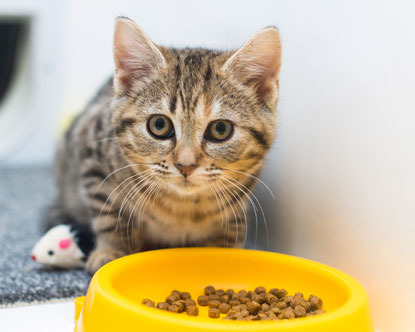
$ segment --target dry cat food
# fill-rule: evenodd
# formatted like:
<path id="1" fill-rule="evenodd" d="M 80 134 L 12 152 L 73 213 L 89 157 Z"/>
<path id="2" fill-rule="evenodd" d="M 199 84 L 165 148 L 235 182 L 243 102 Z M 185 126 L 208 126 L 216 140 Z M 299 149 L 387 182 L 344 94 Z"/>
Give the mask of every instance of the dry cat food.
<path id="1" fill-rule="evenodd" d="M 277 320 L 297 318 L 316 315 L 326 312 L 322 308 L 322 300 L 316 296 L 310 295 L 306 300 L 302 293 L 296 293 L 292 296 L 284 289 L 271 288 L 267 293 L 266 288 L 261 286 L 252 291 L 241 290 L 237 292 L 231 289 L 226 290 L 220 289 L 216 289 L 212 286 L 206 286 L 203 294 L 196 299 L 199 306 L 208 306 L 208 316 L 215 319 L 220 318 L 221 314 L 226 315 L 222 319 L 229 320 Z M 155 302 L 148 299 L 143 299 L 142 304 L 152 307 L 173 312 L 180 313 L 185 311 L 189 315 L 197 316 L 199 312 L 196 302 L 192 299 L 190 294 L 186 292 L 180 292 L 175 290 L 167 297 L 165 302 L 159 302 L 155 307 Z"/>
<path id="2" fill-rule="evenodd" d="M 172 312 L 179 313 L 185 312 L 189 315 L 194 316 L 198 316 L 199 310 L 195 301 L 191 297 L 190 293 L 186 292 L 182 292 L 175 290 L 173 290 L 170 295 L 166 298 L 165 302 L 160 302 L 155 305 L 155 302 L 148 299 L 143 299 L 141 304 L 151 307 L 155 307 L 155 308 Z"/>

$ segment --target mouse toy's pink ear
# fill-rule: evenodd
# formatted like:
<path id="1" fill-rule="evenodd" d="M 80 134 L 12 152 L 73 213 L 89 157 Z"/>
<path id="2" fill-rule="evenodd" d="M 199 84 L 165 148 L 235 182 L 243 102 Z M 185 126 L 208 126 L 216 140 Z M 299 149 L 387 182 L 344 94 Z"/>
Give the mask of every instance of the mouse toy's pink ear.
<path id="1" fill-rule="evenodd" d="M 58 246 L 59 244 L 59 248 L 64 249 L 65 249 L 69 248 L 72 242 L 72 240 L 70 239 L 62 239 L 61 241 L 60 239 Z"/>

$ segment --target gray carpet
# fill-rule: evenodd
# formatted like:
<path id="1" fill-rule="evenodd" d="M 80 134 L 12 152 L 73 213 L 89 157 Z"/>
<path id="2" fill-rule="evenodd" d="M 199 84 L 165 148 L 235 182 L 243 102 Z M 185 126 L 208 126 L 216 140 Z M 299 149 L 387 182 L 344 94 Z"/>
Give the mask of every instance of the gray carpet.
<path id="1" fill-rule="evenodd" d="M 38 302 L 47 302 L 60 299 L 71 298 L 85 294 L 90 278 L 84 270 L 51 270 L 43 268 L 29 258 L 33 246 L 41 236 L 41 224 L 43 209 L 50 201 L 54 193 L 54 185 L 52 176 L 50 171 L 46 169 L 34 169 L 8 170 L 0 169 L 0 307 Z"/>

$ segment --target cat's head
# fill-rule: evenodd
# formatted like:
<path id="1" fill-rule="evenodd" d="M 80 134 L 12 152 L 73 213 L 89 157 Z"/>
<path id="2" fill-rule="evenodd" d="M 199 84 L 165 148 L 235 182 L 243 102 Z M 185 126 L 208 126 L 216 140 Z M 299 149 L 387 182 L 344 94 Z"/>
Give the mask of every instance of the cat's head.
<path id="1" fill-rule="evenodd" d="M 261 170 L 265 155 L 274 139 L 276 122 L 276 104 L 278 97 L 278 84 L 281 61 L 281 46 L 278 30 L 272 27 L 261 30 L 238 50 L 231 52 L 222 52 L 203 49 L 185 49 L 179 50 L 155 45 L 134 22 L 126 18 L 119 18 L 116 23 L 114 41 L 114 55 L 116 70 L 114 80 L 113 122 L 119 143 L 125 156 L 130 163 L 142 165 L 137 169 L 148 170 L 146 174 L 184 194 L 206 189 L 218 181 L 225 183 L 246 173 L 254 175 Z"/>

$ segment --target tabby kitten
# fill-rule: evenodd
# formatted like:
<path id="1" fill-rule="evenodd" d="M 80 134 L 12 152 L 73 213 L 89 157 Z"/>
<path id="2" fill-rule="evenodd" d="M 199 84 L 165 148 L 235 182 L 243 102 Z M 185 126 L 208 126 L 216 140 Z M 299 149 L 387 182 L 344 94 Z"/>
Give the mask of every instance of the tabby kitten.
<path id="1" fill-rule="evenodd" d="M 264 158 L 273 141 L 276 123 L 276 108 L 281 57 L 281 45 L 278 31 L 272 27 L 261 30 L 237 51 L 223 52 L 201 49 L 174 49 L 156 45 L 128 18 L 118 18 L 115 25 L 114 44 L 115 77 L 104 86 L 90 105 L 74 121 L 68 130 L 58 151 L 56 173 L 59 192 L 48 213 L 48 227 L 62 223 L 90 224 L 95 236 L 95 246 L 86 262 L 86 269 L 92 273 L 109 261 L 146 248 L 181 246 L 243 246 L 246 233 L 248 198 L 264 163 Z"/>

